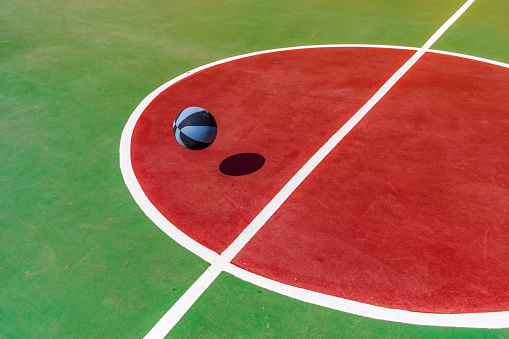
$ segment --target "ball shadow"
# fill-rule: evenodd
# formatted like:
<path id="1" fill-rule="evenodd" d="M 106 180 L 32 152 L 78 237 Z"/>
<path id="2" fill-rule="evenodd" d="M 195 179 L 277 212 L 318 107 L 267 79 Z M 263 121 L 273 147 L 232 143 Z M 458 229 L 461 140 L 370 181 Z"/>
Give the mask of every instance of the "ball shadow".
<path id="1" fill-rule="evenodd" d="M 255 153 L 241 153 L 239 154 L 233 155 L 223 160 L 219 166 L 219 169 L 223 174 L 231 176 L 240 176 L 250 174 L 255 172 L 261 168 L 265 164 L 265 159 L 262 155 Z"/>

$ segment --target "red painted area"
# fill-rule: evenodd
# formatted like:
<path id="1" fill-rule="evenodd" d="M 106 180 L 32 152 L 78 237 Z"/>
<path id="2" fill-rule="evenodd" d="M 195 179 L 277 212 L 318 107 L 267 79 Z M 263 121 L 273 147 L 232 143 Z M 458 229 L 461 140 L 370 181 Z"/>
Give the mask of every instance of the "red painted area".
<path id="1" fill-rule="evenodd" d="M 164 216 L 192 238 L 219 253 L 227 247 L 284 185 L 339 127 L 343 125 L 414 52 L 402 50 L 359 48 L 324 48 L 289 51 L 255 56 L 206 69 L 175 84 L 158 96 L 147 108 L 138 121 L 134 130 L 131 149 L 133 169 L 147 197 Z M 172 122 L 177 113 L 188 106 L 204 107 L 213 114 L 218 124 L 218 135 L 213 145 L 203 151 L 189 151 L 178 145 L 172 134 Z M 229 176 L 220 172 L 219 167 L 223 160 L 233 155 L 246 152 L 261 154 L 266 160 L 264 166 L 256 172 L 245 176 Z"/>
<path id="2" fill-rule="evenodd" d="M 444 313 L 500 311 L 509 309 L 509 95 L 509 69 L 464 59 L 428 53 L 397 84 L 310 175 L 234 260 L 234 264 L 277 281 L 369 304 L 415 311 Z M 173 85 L 156 98 L 141 116 L 134 130 L 131 150 L 134 171 L 146 195 L 164 216 L 192 238 L 219 253 L 223 251 L 298 170 L 374 93 L 414 52 L 403 50 L 356 48 L 328 48 L 290 51 L 255 56 L 204 70 Z M 202 106 L 213 113 L 218 123 L 218 136 L 212 147 L 196 152 L 185 150 L 172 138 L 172 122 L 175 115 L 187 106 Z M 246 176 L 227 176 L 219 171 L 220 162 L 232 155 L 245 152 L 261 154 L 267 160 L 261 169 Z"/>
<path id="3" fill-rule="evenodd" d="M 509 69 L 449 56 L 426 54 L 317 168 L 234 260 L 236 265 L 285 283 L 357 301 L 386 307 L 425 312 L 448 313 L 506 311 L 509 307 Z"/>

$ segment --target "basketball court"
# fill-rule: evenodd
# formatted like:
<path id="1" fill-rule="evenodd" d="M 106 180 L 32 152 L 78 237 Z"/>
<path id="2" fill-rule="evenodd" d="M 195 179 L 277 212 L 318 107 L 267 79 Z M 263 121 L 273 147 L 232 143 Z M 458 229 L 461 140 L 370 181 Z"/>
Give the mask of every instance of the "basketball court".
<path id="1" fill-rule="evenodd" d="M 4 151 L 1 208 L 2 230 L 0 312 L 0 336 L 7 338 L 28 337 L 176 337 L 391 337 L 508 337 L 509 323 L 509 57 L 506 46 L 509 8 L 503 1 L 392 2 L 364 1 L 356 4 L 235 2 L 212 5 L 197 1 L 189 4 L 130 3 L 120 9 L 108 4 L 12 4 L 3 9 L 6 53 L 2 60 L 2 143 Z M 204 107 L 214 115 L 219 130 L 215 142 L 204 150 L 190 151 L 177 144 L 171 127 L 176 114 L 190 106 Z M 18 22 L 22 16 L 32 18 L 33 28 Z"/>

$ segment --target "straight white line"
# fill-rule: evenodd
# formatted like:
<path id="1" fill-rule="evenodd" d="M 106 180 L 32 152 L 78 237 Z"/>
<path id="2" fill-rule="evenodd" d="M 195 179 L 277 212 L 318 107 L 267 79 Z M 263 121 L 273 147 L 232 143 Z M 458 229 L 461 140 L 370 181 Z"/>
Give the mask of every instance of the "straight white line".
<path id="1" fill-rule="evenodd" d="M 214 264 L 209 267 L 181 297 L 163 317 L 158 322 L 144 338 L 164 338 L 175 325 L 217 277 L 222 271 L 222 269 L 218 269 Z"/>
<path id="2" fill-rule="evenodd" d="M 421 48 L 398 70 L 390 78 L 357 113 L 356 113 L 330 138 L 292 178 L 264 208 L 234 241 L 212 264 L 170 309 L 147 334 L 144 338 L 164 338 L 203 293 L 232 260 L 253 237 L 291 194 L 346 135 L 383 97 L 396 83 L 427 51 L 440 37 L 468 8 L 476 0 L 468 0 L 456 13 L 443 24 Z"/>
<path id="3" fill-rule="evenodd" d="M 473 4 L 475 0 L 468 0 L 461 8 L 442 25 L 423 46 L 422 49 L 429 49 L 445 32 L 456 21 L 458 20 L 461 15 L 463 15 L 466 10 Z"/>

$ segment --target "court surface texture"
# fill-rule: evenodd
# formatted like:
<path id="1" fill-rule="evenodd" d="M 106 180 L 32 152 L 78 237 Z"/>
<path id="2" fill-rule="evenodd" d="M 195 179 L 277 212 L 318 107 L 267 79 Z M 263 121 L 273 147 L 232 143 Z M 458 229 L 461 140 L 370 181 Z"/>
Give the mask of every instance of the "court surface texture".
<path id="1" fill-rule="evenodd" d="M 0 139 L 3 159 L 0 176 L 0 338 L 216 338 L 312 338 L 325 337 L 378 338 L 509 338 L 509 53 L 509 5 L 502 1 L 364 1 L 308 1 L 128 2 L 124 4 L 97 2 L 32 2 L 4 4 L 2 10 Z M 196 152 L 182 148 L 173 137 L 172 121 L 182 109 L 192 106 L 204 107 L 216 117 L 219 135 L 210 147 Z"/>

